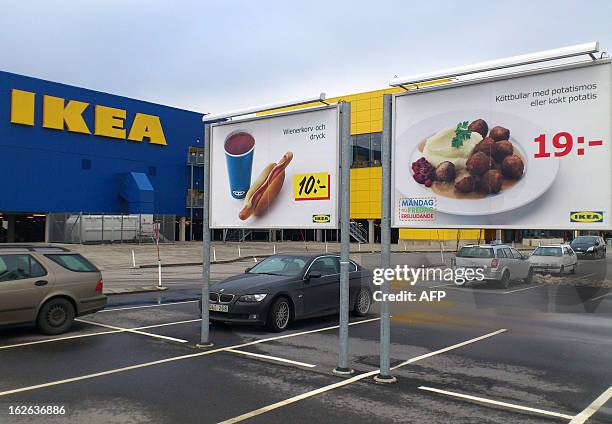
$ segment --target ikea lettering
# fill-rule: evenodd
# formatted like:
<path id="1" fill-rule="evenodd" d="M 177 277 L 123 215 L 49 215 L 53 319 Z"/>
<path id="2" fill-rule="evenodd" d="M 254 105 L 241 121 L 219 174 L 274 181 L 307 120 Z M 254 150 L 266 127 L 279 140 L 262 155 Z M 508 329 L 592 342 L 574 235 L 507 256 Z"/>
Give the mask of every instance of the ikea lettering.
<path id="1" fill-rule="evenodd" d="M 90 104 L 86 102 L 66 99 L 48 95 L 43 95 L 42 127 L 52 129 L 107 137 L 128 140 L 136 142 L 141 142 L 146 138 L 150 144 L 167 145 L 161 122 L 158 116 L 141 113 L 136 113 L 131 128 L 125 128 L 125 120 L 127 116 L 126 110 L 100 105 L 94 105 L 94 121 L 93 130 L 84 119 L 83 114 Z M 21 90 L 13 89 L 11 95 L 11 123 L 31 126 L 35 126 L 35 113 L 36 93 Z"/>

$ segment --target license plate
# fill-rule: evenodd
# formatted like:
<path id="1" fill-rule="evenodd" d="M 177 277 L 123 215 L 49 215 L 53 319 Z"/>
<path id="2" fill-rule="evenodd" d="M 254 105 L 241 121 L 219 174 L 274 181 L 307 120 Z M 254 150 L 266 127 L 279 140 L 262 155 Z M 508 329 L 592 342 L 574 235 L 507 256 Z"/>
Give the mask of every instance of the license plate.
<path id="1" fill-rule="evenodd" d="M 228 311 L 228 305 L 210 304 L 209 306 L 209 310 L 212 311 L 219 312 L 223 312 L 227 313 Z"/>

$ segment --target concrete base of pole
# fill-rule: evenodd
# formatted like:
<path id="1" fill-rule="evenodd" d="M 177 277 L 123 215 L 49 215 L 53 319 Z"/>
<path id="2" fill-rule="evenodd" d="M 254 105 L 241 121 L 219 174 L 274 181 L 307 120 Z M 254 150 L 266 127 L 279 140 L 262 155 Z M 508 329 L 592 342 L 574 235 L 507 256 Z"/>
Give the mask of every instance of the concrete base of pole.
<path id="1" fill-rule="evenodd" d="M 385 376 L 378 374 L 380 375 L 377 375 L 373 378 L 376 384 L 389 384 L 396 383 L 397 379 L 395 377 L 388 375 L 390 376 Z"/>
<path id="2" fill-rule="evenodd" d="M 356 372 L 352 369 L 348 368 L 336 368 L 332 370 L 332 373 L 339 376 L 350 376 L 354 374 Z"/>
<path id="3" fill-rule="evenodd" d="M 199 343 L 195 345 L 196 347 L 201 349 L 210 348 L 214 346 L 215 345 L 211 342 L 207 343 L 205 343 L 203 344 Z"/>

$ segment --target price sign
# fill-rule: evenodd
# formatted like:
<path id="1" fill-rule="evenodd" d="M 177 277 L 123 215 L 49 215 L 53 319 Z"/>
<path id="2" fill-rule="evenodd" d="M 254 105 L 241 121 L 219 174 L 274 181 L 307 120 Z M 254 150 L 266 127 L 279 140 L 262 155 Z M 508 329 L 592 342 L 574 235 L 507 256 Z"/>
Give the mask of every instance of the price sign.
<path id="1" fill-rule="evenodd" d="M 296 201 L 313 200 L 330 200 L 330 175 L 326 172 L 315 173 L 297 174 L 293 176 L 293 186 L 294 200 Z"/>
<path id="2" fill-rule="evenodd" d="M 557 132 L 552 138 L 552 145 L 554 152 L 554 156 L 559 157 L 568 155 L 574 147 L 574 138 L 578 147 L 577 146 L 576 152 L 579 157 L 585 154 L 585 147 L 603 146 L 603 140 L 586 140 L 584 136 L 573 137 L 569 132 Z M 539 149 L 538 153 L 534 154 L 534 158 L 541 158 L 550 157 L 551 153 L 547 151 L 547 138 L 546 134 L 541 134 L 533 140 L 539 145 Z"/>

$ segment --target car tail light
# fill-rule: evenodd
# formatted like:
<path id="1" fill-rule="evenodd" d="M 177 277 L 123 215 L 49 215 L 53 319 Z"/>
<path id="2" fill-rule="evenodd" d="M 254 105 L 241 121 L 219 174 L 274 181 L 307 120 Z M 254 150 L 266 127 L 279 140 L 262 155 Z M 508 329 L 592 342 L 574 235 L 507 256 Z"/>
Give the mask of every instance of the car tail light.
<path id="1" fill-rule="evenodd" d="M 499 264 L 499 259 L 495 258 L 496 259 L 492 259 L 491 264 L 491 268 L 497 268 Z"/>
<path id="2" fill-rule="evenodd" d="M 103 291 L 103 282 L 102 277 L 97 283 L 95 290 L 97 292 L 102 293 Z"/>

